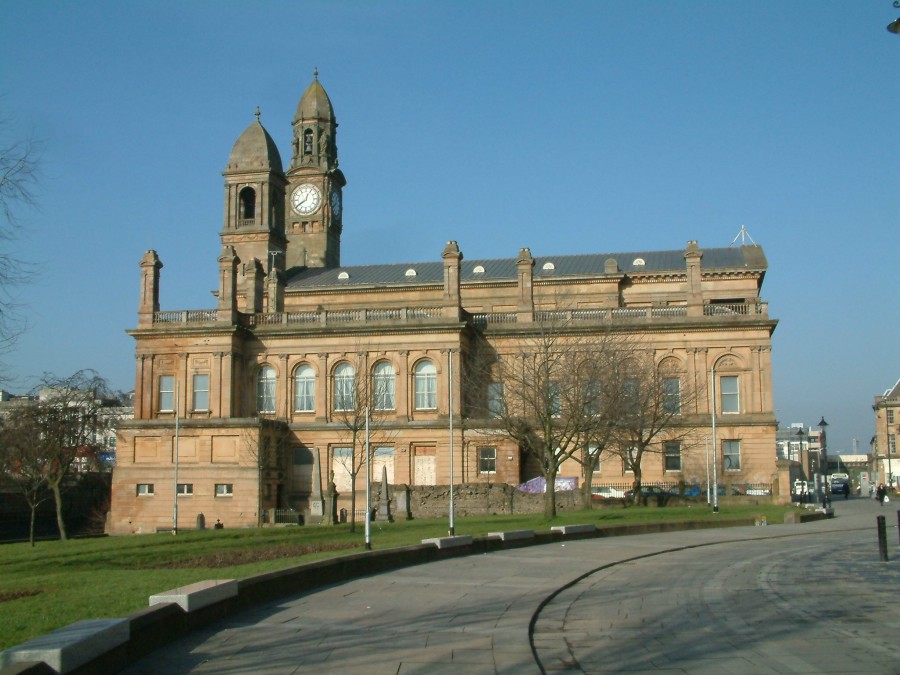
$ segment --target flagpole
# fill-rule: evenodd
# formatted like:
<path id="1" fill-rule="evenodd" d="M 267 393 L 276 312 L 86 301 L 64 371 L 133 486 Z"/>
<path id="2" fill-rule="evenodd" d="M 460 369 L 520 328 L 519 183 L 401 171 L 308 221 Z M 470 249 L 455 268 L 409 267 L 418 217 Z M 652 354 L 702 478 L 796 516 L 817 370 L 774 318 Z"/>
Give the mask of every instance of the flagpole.
<path id="1" fill-rule="evenodd" d="M 449 533 L 450 536 L 455 536 L 454 490 L 454 450 L 453 419 L 454 415 L 453 406 L 453 352 L 451 348 L 449 351 L 449 370 L 448 374 L 449 386 L 449 449 L 450 455 L 449 459 L 450 477 Z"/>
<path id="2" fill-rule="evenodd" d="M 365 441 L 366 463 L 366 504 L 365 527 L 365 550 L 371 550 L 371 459 L 369 429 L 369 407 L 366 405 L 365 414 Z"/>
<path id="3" fill-rule="evenodd" d="M 174 390 L 175 424 L 174 451 L 174 491 L 173 514 L 173 521 L 172 534 L 177 536 L 178 508 L 178 479 L 179 457 L 179 383 L 175 377 Z"/>
<path id="4" fill-rule="evenodd" d="M 713 473 L 713 513 L 719 514 L 718 497 L 718 477 L 717 473 L 718 457 L 718 451 L 716 429 L 716 393 L 715 370 L 715 364 L 710 368 L 711 394 L 711 414 L 712 436 L 712 451 Z"/>

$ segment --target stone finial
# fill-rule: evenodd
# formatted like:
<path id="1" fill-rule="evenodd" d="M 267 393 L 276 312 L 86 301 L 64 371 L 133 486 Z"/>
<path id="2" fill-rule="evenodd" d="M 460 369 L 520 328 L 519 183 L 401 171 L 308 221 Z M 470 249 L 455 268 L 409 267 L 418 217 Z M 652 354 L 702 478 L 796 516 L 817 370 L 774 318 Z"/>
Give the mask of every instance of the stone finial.
<path id="1" fill-rule="evenodd" d="M 688 240 L 684 255 L 685 258 L 694 257 L 702 257 L 702 253 L 696 240 Z"/>
<path id="2" fill-rule="evenodd" d="M 447 242 L 447 243 L 442 253 L 442 258 L 456 258 L 460 260 L 464 257 L 463 256 L 455 240 L 451 240 Z"/>
<path id="3" fill-rule="evenodd" d="M 530 248 L 524 247 L 520 249 L 520 250 L 516 260 L 516 265 L 527 264 L 532 265 L 534 264 L 534 260 L 530 250 Z"/>

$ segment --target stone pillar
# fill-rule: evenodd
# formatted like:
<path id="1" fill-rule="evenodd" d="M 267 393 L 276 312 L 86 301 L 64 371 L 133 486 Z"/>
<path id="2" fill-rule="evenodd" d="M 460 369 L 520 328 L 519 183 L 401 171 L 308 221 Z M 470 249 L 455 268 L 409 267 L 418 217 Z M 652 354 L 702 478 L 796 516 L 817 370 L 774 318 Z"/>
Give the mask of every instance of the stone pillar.
<path id="1" fill-rule="evenodd" d="M 390 500 L 391 496 L 387 478 L 387 467 L 382 465 L 382 480 L 381 491 L 377 515 L 379 520 L 384 520 L 387 522 L 393 522 L 393 517 L 390 506 Z"/>
<path id="2" fill-rule="evenodd" d="M 311 481 L 311 493 L 309 499 L 309 505 L 306 517 L 306 522 L 312 524 L 317 524 L 322 522 L 324 514 L 325 503 L 323 498 L 322 481 L 321 461 L 319 448 L 315 448 L 312 452 L 313 458 L 313 463 Z"/>
<path id="3" fill-rule="evenodd" d="M 395 485 L 394 490 L 395 510 L 398 516 L 405 520 L 412 520 L 410 492 L 409 485 Z"/>
<path id="4" fill-rule="evenodd" d="M 533 290 L 533 272 L 534 260 L 529 248 L 521 248 L 516 260 L 518 293 L 517 322 L 522 323 L 533 323 L 534 313 Z"/>
<path id="5" fill-rule="evenodd" d="M 234 323 L 237 315 L 237 267 L 240 261 L 232 246 L 223 246 L 222 253 L 218 259 L 219 265 L 219 281 L 217 311 L 217 321 L 221 322 Z"/>
<path id="6" fill-rule="evenodd" d="M 154 250 L 148 250 L 140 260 L 141 276 L 141 291 L 138 314 L 138 326 L 152 326 L 154 313 L 159 311 L 159 287 L 160 269 L 164 266 Z"/>
<path id="7" fill-rule="evenodd" d="M 285 287 L 282 272 L 273 267 L 269 274 L 267 281 L 267 304 L 266 311 L 269 313 L 279 313 L 284 311 L 284 291 Z"/>
<path id="8" fill-rule="evenodd" d="M 701 266 L 702 252 L 699 248 L 697 241 L 691 239 L 688 243 L 684 253 L 687 271 L 687 285 L 686 289 L 687 311 L 688 316 L 693 317 L 703 316 L 702 273 Z"/>
<path id="9" fill-rule="evenodd" d="M 263 296 L 265 279 L 265 275 L 262 264 L 257 258 L 251 258 L 243 267 L 244 284 L 245 294 L 243 306 L 241 310 L 247 313 L 258 313 L 262 312 L 263 306 Z"/>
<path id="10" fill-rule="evenodd" d="M 461 313 L 460 278 L 460 264 L 463 257 L 456 242 L 451 240 L 446 245 L 442 253 L 444 274 L 443 279 L 443 294 L 444 316 L 459 320 Z"/>

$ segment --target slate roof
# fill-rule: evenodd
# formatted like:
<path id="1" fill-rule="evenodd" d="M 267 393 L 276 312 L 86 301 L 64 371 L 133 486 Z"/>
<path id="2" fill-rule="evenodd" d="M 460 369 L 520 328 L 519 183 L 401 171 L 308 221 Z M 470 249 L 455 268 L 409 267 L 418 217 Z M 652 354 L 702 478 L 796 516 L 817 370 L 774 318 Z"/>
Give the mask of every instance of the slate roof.
<path id="1" fill-rule="evenodd" d="M 300 269 L 292 273 L 287 282 L 287 289 L 387 285 L 411 285 L 443 283 L 443 261 Z M 612 258 L 616 260 L 619 272 L 624 274 L 682 272 L 686 269 L 683 250 L 626 253 L 543 256 L 534 258 L 534 278 L 603 275 L 605 260 Z M 702 270 L 727 270 L 746 269 L 765 270 L 767 266 L 762 250 L 755 246 L 729 248 L 703 249 Z M 461 263 L 461 282 L 516 280 L 516 258 L 486 259 L 471 260 L 464 258 Z M 553 263 L 554 269 L 544 269 L 546 263 Z M 635 265 L 637 259 L 643 259 L 644 265 Z M 480 267 L 485 271 L 476 273 L 475 269 Z M 415 274 L 406 274 L 413 269 Z"/>

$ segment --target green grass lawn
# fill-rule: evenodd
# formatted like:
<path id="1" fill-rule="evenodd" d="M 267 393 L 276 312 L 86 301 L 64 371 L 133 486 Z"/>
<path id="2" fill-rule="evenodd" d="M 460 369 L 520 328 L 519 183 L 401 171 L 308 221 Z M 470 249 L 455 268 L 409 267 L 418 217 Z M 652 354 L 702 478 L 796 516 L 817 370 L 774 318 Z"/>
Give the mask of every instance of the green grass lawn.
<path id="1" fill-rule="evenodd" d="M 318 559 L 364 550 L 364 523 L 357 523 L 356 532 L 349 532 L 349 525 L 183 532 L 174 537 L 171 533 L 40 542 L 34 547 L 21 543 L 0 545 L 0 650 L 82 619 L 123 617 L 148 605 L 148 596 L 204 579 L 241 578 Z M 588 511 L 562 512 L 551 522 L 538 515 L 457 517 L 454 533 L 480 536 L 492 531 L 520 529 L 547 530 L 554 525 L 594 522 L 598 527 L 636 522 L 752 517 L 763 513 L 771 524 L 782 523 L 787 506 L 722 505 L 717 516 L 703 503 L 696 506 L 607 508 Z M 421 539 L 447 535 L 448 519 L 372 523 L 371 536 L 373 550 L 420 543 Z"/>

